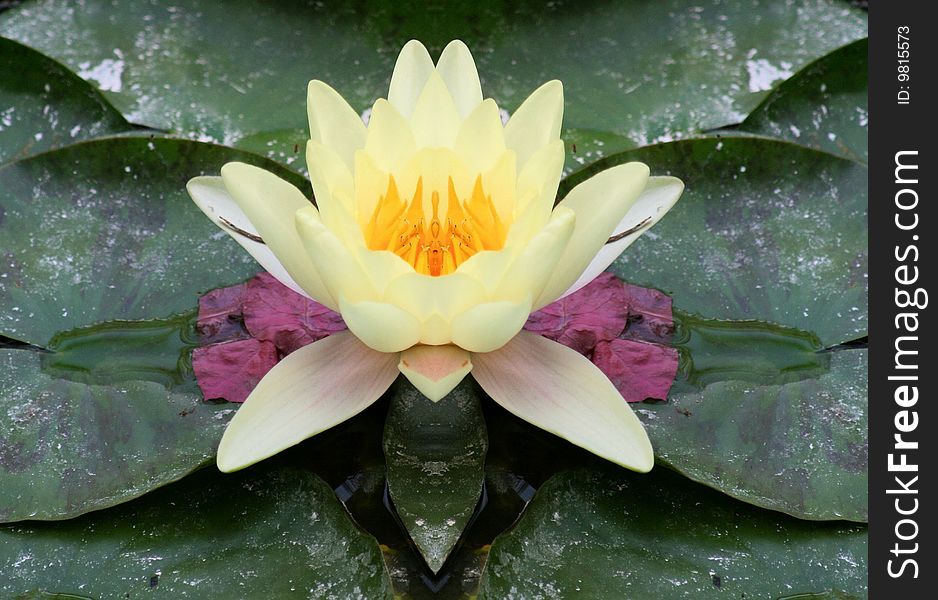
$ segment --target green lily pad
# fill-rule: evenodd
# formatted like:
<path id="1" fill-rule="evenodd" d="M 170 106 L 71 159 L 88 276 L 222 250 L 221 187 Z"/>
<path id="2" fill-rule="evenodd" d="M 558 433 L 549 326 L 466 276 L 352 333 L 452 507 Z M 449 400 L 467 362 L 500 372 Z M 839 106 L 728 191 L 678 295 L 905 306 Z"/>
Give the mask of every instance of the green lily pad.
<path id="1" fill-rule="evenodd" d="M 470 381 L 464 380 L 457 388 L 437 403 L 429 401 L 408 382 L 403 382 L 393 397 L 384 432 L 384 445 L 389 493 L 405 528 L 431 570 L 438 572 L 459 540 L 477 505 L 482 491 L 487 440 L 485 421 L 482 414 L 477 389 Z"/>
<path id="2" fill-rule="evenodd" d="M 778 137 L 862 162 L 868 161 L 868 64 L 868 40 L 863 39 L 844 46 L 817 60 L 777 87 L 746 119 L 740 126 L 741 130 Z"/>
<path id="3" fill-rule="evenodd" d="M 866 597 L 867 536 L 865 527 L 836 523 L 809 523 L 735 502 L 661 468 L 643 476 L 620 471 L 579 471 L 557 475 L 540 488 L 515 528 L 494 540 L 482 580 L 479 598 L 564 598 L 578 596 L 589 598 L 774 598 L 835 590 L 857 598 Z"/>
<path id="4" fill-rule="evenodd" d="M 694 479 L 746 501 L 805 518 L 866 520 L 867 413 L 865 352 L 817 353 L 825 347 L 862 336 L 867 328 L 867 280 L 866 169 L 858 163 L 784 142 L 746 136 L 681 141 L 622 153 L 572 176 L 564 186 L 614 163 L 642 159 L 655 171 L 683 177 L 687 186 L 683 197 L 667 216 L 617 260 L 611 269 L 632 283 L 663 289 L 672 296 L 676 307 L 707 317 L 691 327 L 683 358 L 694 366 L 673 389 L 667 404 L 638 409 L 660 460 Z"/>
<path id="5" fill-rule="evenodd" d="M 717 1 L 555 3 L 484 1 L 466 7 L 446 2 L 365 3 L 363 7 L 334 2 L 304 4 L 242 0 L 220 4 L 183 0 L 167 4 L 95 0 L 78 8 L 64 0 L 40 0 L 12 9 L 0 16 L 0 33 L 43 50 L 97 84 L 132 122 L 230 143 L 254 133 L 305 128 L 305 83 L 314 77 L 331 83 L 360 111 L 384 93 L 398 49 L 414 36 L 437 51 L 452 38 L 462 38 L 474 49 L 486 93 L 513 111 L 536 86 L 555 77 L 564 81 L 567 92 L 566 126 L 614 133 L 642 144 L 741 121 L 776 82 L 837 47 L 866 36 L 866 14 L 834 0 L 808 0 L 783 8 L 755 0 L 727 4 Z"/>
<path id="6" fill-rule="evenodd" d="M 840 519 L 863 522 L 867 520 L 868 461 L 867 354 L 866 350 L 847 350 L 821 354 L 802 354 L 807 371 L 781 371 L 774 379 L 760 372 L 751 378 L 732 372 L 719 376 L 710 371 L 706 380 L 693 384 L 678 380 L 665 404 L 635 406 L 636 411 L 651 437 L 657 460 L 698 481 L 744 501 L 805 519 L 820 520 Z M 758 357 L 759 341 L 746 331 L 735 342 L 752 341 L 752 346 L 738 345 L 740 354 L 748 350 L 750 358 Z M 738 355 L 736 365 L 758 368 L 762 363 L 756 359 L 746 364 Z"/>
<path id="7" fill-rule="evenodd" d="M 227 160 L 246 160 L 273 169 L 303 186 L 304 181 L 268 160 L 247 153 L 196 142 L 165 139 L 115 138 L 84 142 L 0 167 L 0 318 L 0 334 L 53 350 L 51 354 L 0 342 L 0 359 L 6 367 L 0 373 L 0 520 L 60 519 L 117 504 L 177 479 L 210 460 L 232 408 L 203 403 L 188 365 L 188 349 L 194 344 L 191 320 L 200 292 L 245 280 L 258 270 L 253 260 L 197 210 L 183 188 L 189 177 L 214 172 Z"/>
<path id="8" fill-rule="evenodd" d="M 661 289 L 672 296 L 675 306 L 710 318 L 762 320 L 815 333 L 826 346 L 865 336 L 867 325 L 867 169 L 858 163 L 782 141 L 750 137 L 712 137 L 651 146 L 610 156 L 564 180 L 561 193 L 594 173 L 619 163 L 637 160 L 647 163 L 655 174 L 670 174 L 682 178 L 687 186 L 680 201 L 661 222 L 629 248 L 610 268 L 629 283 Z"/>
<path id="9" fill-rule="evenodd" d="M 157 598 L 206 597 L 268 598 L 292 596 L 323 598 L 391 598 L 390 584 L 376 539 L 356 528 L 328 485 L 312 473 L 290 469 L 256 470 L 236 475 L 224 475 L 211 468 L 191 478 L 131 503 L 60 524 L 27 524 L 0 527 L 0 596 L 9 597 L 36 588 L 98 598 L 152 597 Z"/>
<path id="10" fill-rule="evenodd" d="M 62 65 L 32 49 L 11 40 L 0 38 L 0 84 L 0 163 L 21 158 L 85 139 L 128 130 L 130 126 L 116 110 L 103 98 L 97 90 Z"/>

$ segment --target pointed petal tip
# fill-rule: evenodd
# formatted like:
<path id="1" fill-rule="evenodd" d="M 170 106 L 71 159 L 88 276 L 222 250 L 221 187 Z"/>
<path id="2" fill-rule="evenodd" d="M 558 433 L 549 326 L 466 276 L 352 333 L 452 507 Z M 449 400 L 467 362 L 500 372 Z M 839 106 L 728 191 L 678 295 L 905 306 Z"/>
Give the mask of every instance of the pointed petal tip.
<path id="1" fill-rule="evenodd" d="M 401 372 L 425 397 L 434 402 L 441 400 L 461 382 L 472 369 L 472 365 L 469 353 L 459 347 L 451 345 L 437 346 L 417 345 L 402 352 L 398 367 Z"/>

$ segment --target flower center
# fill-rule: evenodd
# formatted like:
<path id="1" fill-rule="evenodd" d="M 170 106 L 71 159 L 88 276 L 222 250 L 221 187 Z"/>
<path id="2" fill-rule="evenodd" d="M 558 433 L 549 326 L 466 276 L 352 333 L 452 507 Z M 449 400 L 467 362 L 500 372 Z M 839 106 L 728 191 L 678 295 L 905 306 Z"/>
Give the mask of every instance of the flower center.
<path id="1" fill-rule="evenodd" d="M 387 250 L 396 254 L 413 266 L 417 273 L 433 276 L 445 275 L 454 272 L 459 265 L 479 251 L 502 249 L 507 232 L 497 213 L 491 197 L 484 193 L 481 176 L 477 177 L 470 198 L 462 200 L 458 197 L 452 178 L 448 180 L 448 198 L 444 216 L 440 217 L 440 197 L 437 191 L 432 192 L 429 203 L 424 203 L 423 178 L 418 179 L 413 197 L 409 203 L 401 199 L 393 176 L 389 176 L 387 191 L 379 199 L 371 218 L 363 229 L 367 247 L 372 250 Z"/>

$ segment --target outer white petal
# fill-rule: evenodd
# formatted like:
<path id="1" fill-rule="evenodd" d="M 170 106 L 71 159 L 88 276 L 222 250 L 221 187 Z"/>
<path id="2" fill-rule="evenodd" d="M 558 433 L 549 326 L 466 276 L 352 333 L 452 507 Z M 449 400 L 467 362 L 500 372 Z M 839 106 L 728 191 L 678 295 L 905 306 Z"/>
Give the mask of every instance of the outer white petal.
<path id="1" fill-rule="evenodd" d="M 221 177 L 204 176 L 191 179 L 187 184 L 187 191 L 200 209 L 218 226 L 228 234 L 255 258 L 264 269 L 293 291 L 309 297 L 292 278 L 267 245 L 236 231 L 232 226 L 252 236 L 261 237 L 227 191 Z"/>
<path id="2" fill-rule="evenodd" d="M 533 333 L 522 331 L 501 349 L 485 354 L 473 354 L 473 376 L 487 393 L 498 403 L 517 416 L 619 465 L 641 472 L 649 472 L 654 462 L 652 446 L 641 423 L 615 387 L 597 367 L 576 351 Z"/>
<path id="3" fill-rule="evenodd" d="M 623 218 L 644 189 L 649 175 L 648 167 L 641 163 L 634 162 L 616 166 L 601 172 L 575 187 L 559 205 L 572 209 L 576 214 L 576 226 L 564 253 L 544 290 L 534 303 L 534 311 L 554 301 L 575 282 L 608 239 L 614 228 Z"/>
<path id="4" fill-rule="evenodd" d="M 294 225 L 294 215 L 299 209 L 307 208 L 316 211 L 310 202 L 297 188 L 269 172 L 255 166 L 234 162 L 222 166 L 221 176 L 230 195 L 295 282 L 312 298 L 335 310 L 338 304 L 335 298 L 328 292 L 318 271 L 304 248 Z"/>
<path id="5" fill-rule="evenodd" d="M 307 105 L 311 139 L 317 141 L 330 148 L 341 158 L 349 170 L 354 167 L 354 152 L 364 146 L 366 129 L 360 116 L 345 100 L 341 95 L 328 85 L 318 80 L 312 80 L 308 86 Z"/>
<path id="6" fill-rule="evenodd" d="M 459 113 L 464 118 L 471 113 L 482 100 L 482 93 L 478 73 L 472 56 L 467 46 L 461 40 L 453 40 L 444 48 L 436 67 L 444 81 L 453 99 Z"/>
<path id="7" fill-rule="evenodd" d="M 563 114 L 563 91 L 561 81 L 553 80 L 544 84 L 532 93 L 512 115 L 505 127 L 506 145 L 517 153 L 517 164 L 519 169 L 523 168 L 529 158 L 542 147 L 552 141 L 559 138 Z"/>
<path id="8" fill-rule="evenodd" d="M 658 177 L 649 177 L 648 184 L 636 202 L 616 227 L 611 237 L 615 237 L 629 230 L 634 230 L 615 242 L 605 244 L 600 250 L 577 280 L 561 297 L 568 295 L 580 289 L 591 281 L 609 266 L 623 251 L 661 219 L 671 209 L 681 196 L 684 186 L 682 181 L 673 177 Z"/>
<path id="9" fill-rule="evenodd" d="M 423 44 L 416 40 L 412 40 L 406 43 L 399 54 L 391 79 L 388 99 L 402 115 L 408 118 L 412 115 L 418 98 L 434 68 L 433 62 Z"/>
<path id="10" fill-rule="evenodd" d="M 468 352 L 456 346 L 450 345 L 435 346 L 417 345 L 402 352 L 399 365 L 399 369 L 418 390 L 431 401 L 436 402 L 446 396 L 473 368 Z"/>
<path id="11" fill-rule="evenodd" d="M 264 377 L 237 412 L 225 431 L 218 449 L 217 464 L 219 469 L 226 472 L 241 469 L 273 455 L 356 415 L 377 400 L 394 381 L 398 373 L 398 355 L 374 352 L 349 332 L 341 332 L 299 349 L 282 360 Z"/>

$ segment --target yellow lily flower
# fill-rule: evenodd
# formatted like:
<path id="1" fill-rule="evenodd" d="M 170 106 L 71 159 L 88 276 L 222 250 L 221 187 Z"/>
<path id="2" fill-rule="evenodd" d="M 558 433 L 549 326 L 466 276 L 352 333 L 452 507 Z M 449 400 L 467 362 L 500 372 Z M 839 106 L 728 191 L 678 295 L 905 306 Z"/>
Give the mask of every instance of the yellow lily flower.
<path id="1" fill-rule="evenodd" d="M 560 136 L 563 108 L 562 84 L 552 80 L 534 91 L 503 126 L 496 102 L 483 98 L 474 59 L 462 41 L 450 42 L 435 65 L 423 45 L 413 40 L 403 47 L 393 73 L 387 99 L 376 100 L 367 125 L 338 93 L 322 81 L 311 81 L 308 91 L 310 136 L 306 154 L 316 201 L 314 206 L 297 188 L 263 169 L 241 163 L 224 164 L 220 177 L 194 177 L 186 187 L 197 205 L 286 286 L 340 312 L 350 329 L 297 350 L 278 363 L 257 386 L 229 424 L 218 449 L 217 465 L 225 472 L 246 467 L 354 416 L 379 398 L 401 372 L 430 400 L 440 400 L 470 373 L 494 400 L 521 418 L 627 468 L 645 472 L 653 466 L 653 451 L 642 425 L 610 381 L 590 361 L 572 349 L 521 329 L 530 313 L 582 287 L 605 269 L 623 250 L 667 212 L 684 190 L 680 179 L 650 176 L 648 167 L 638 162 L 615 166 L 578 185 L 555 207 L 555 199 L 565 157 Z"/>

